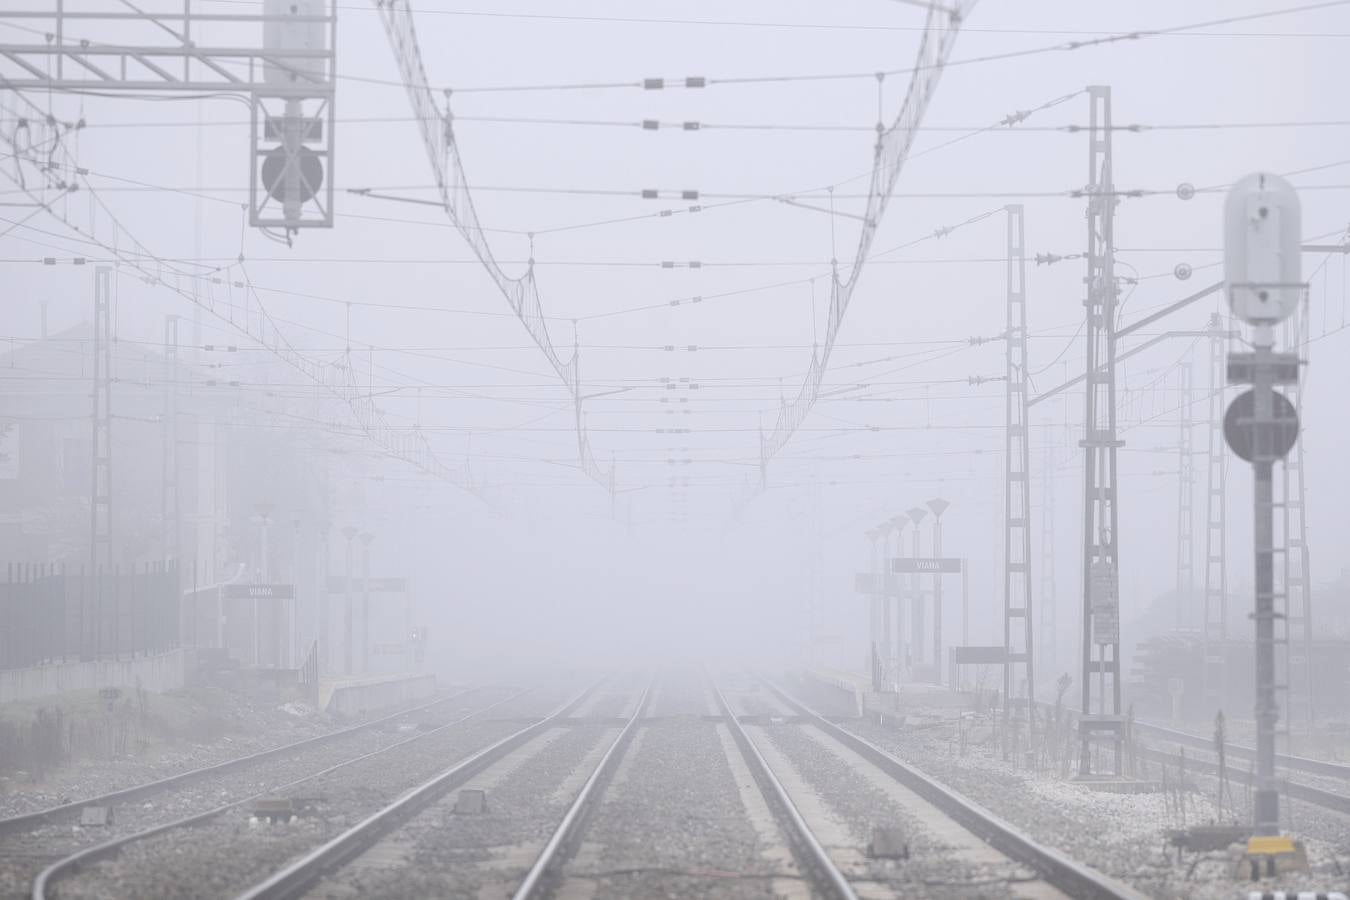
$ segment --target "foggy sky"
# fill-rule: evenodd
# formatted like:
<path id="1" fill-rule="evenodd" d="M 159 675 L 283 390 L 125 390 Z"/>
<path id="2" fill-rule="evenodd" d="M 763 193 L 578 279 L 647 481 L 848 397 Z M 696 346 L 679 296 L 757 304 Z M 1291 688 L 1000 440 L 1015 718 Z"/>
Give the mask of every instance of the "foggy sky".
<path id="1" fill-rule="evenodd" d="M 447 460 L 466 461 L 485 486 L 482 500 L 383 459 L 352 464 L 389 479 L 343 516 L 377 533 L 377 569 L 414 578 L 426 617 L 455 652 L 488 658 L 506 648 L 538 657 L 602 643 L 624 655 L 700 649 L 776 657 L 800 647 L 809 618 L 825 633 L 862 633 L 866 599 L 852 592 L 852 574 L 867 567 L 866 527 L 938 495 L 947 498 L 946 550 L 971 558 L 975 640 L 994 642 L 1001 603 L 1003 384 L 967 385 L 968 377 L 1003 374 L 1003 344 L 965 345 L 1005 328 L 1003 213 L 871 261 L 849 310 L 823 391 L 872 384 L 822 401 L 768 470 L 768 489 L 734 518 L 735 498 L 759 479 L 757 428 L 771 428 L 780 397 L 795 397 L 827 312 L 829 259 L 851 260 L 859 223 L 772 201 L 704 201 L 703 212 L 549 233 L 553 229 L 685 206 L 677 200 L 481 190 L 474 197 L 496 255 L 517 275 L 532 251 L 554 342 L 581 353 L 587 424 L 598 460 L 617 462 L 617 501 L 577 471 L 570 398 L 440 210 L 345 194 L 352 187 L 430 198 L 431 175 L 386 38 L 370 5 L 347 0 L 339 5 L 337 228 L 301 232 L 290 250 L 240 226 L 248 171 L 247 109 L 237 102 L 55 97 L 62 114 L 86 118 L 78 156 L 127 229 L 164 258 L 232 261 L 242 253 L 268 310 L 296 346 L 328 360 L 343 354 L 349 317 L 354 363 L 394 421 L 421 424 Z M 471 186 L 763 193 L 803 191 L 843 182 L 839 194 L 865 192 L 879 97 L 875 79 L 712 86 L 705 89 L 472 92 L 471 87 L 878 71 L 912 64 L 924 11 L 884 0 L 836 2 L 451 3 L 416 3 L 418 31 L 431 83 L 449 88 Z M 1025 126 L 947 141 L 1094 84 L 1112 85 L 1115 123 L 1155 126 L 1340 120 L 1350 9 L 1340 7 L 1116 44 L 948 67 L 874 247 L 883 251 L 1017 201 L 1026 205 L 1028 253 L 1076 254 L 1084 249 L 1083 200 L 1050 195 L 1084 187 L 1088 154 L 1084 134 L 1029 129 L 1086 123 L 1085 94 L 1027 118 Z M 1140 279 L 1124 301 L 1126 322 L 1219 279 L 1221 191 L 1177 200 L 1176 185 L 1222 186 L 1252 171 L 1292 172 L 1346 161 L 1348 127 L 1147 130 L 1114 134 L 1116 187 L 1162 192 L 1121 202 L 1117 216 L 1118 274 Z M 1121 588 L 1127 623 L 1175 585 L 1177 399 L 1161 389 L 1122 408 Z M 984 2 L 957 39 L 955 62 L 1115 32 L 1165 27 L 1278 8 L 1273 2 Z M 1338 459 L 1347 438 L 1337 395 L 1348 368 L 1344 331 L 1311 344 L 1305 423 L 1314 586 L 1341 573 L 1350 486 Z M 52 332 L 90 318 L 90 270 L 27 261 L 83 252 L 54 218 L 5 231 L 0 335 L 19 342 L 37 337 L 40 301 L 46 300 Z M 1071 641 L 1081 555 L 1081 393 L 1033 412 L 1032 457 L 1033 499 L 1039 516 L 1044 453 L 1055 460 L 1055 575 L 1064 659 Z M 1029 267 L 1031 366 L 1042 389 L 1082 371 L 1083 261 Z M 156 342 L 169 311 L 193 319 L 188 303 L 126 276 L 119 280 L 118 336 Z M 1302 190 L 1305 239 L 1345 229 L 1345 169 L 1335 167 L 1291 177 Z M 1122 365 L 1121 385 L 1142 390 L 1186 353 L 1195 362 L 1195 418 L 1206 416 L 1206 342 L 1172 340 Z M 1236 462 L 1230 467 L 1230 586 L 1250 582 L 1250 471 Z M 474 117 L 848 126 L 851 130 L 659 129 L 474 121 Z M 1312 336 L 1345 322 L 1344 261 L 1335 257 L 1312 279 Z M 783 27 L 567 20 L 554 15 L 780 23 Z M 1205 300 L 1166 322 L 1170 329 L 1201 329 L 1216 305 Z M 1201 575 L 1204 457 L 1196 458 L 1197 592 Z M 594 319 L 599 313 L 752 289 L 701 303 Z M 280 378 L 285 368 L 255 351 L 242 380 Z M 889 125 L 908 79 L 890 76 L 880 98 Z M 227 341 L 229 328 L 206 317 L 200 340 Z M 949 636 L 958 635 L 956 583 L 949 585 Z M 697 381 L 700 389 L 667 391 L 660 378 Z M 701 269 L 660 269 L 660 260 L 703 261 Z M 191 193 L 127 190 L 135 182 L 180 188 Z M 1196 269 L 1185 283 L 1170 274 L 1179 262 Z M 1039 591 L 1040 524 L 1032 536 Z M 839 198 L 838 211 L 857 212 L 862 201 Z M 1324 260 L 1305 256 L 1305 277 Z"/>

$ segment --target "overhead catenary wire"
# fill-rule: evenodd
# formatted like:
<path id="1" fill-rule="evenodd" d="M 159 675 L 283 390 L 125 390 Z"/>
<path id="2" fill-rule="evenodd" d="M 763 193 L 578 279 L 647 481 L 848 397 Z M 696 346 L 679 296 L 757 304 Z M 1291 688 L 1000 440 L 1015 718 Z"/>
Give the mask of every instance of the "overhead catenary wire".
<path id="1" fill-rule="evenodd" d="M 614 402 L 632 402 L 634 398 L 614 398 Z M 582 349 L 586 349 L 587 352 L 594 348 L 579 341 L 578 342 L 582 348 Z M 838 401 L 842 402 L 847 401 L 855 401 L 855 399 L 861 399 L 859 398 L 838 398 Z M 856 198 L 864 198 L 866 194 L 856 194 Z M 496 313 L 500 316 L 504 316 L 511 313 Z M 559 317 L 556 321 L 563 322 L 563 317 Z M 517 260 L 517 264 L 520 264 L 526 260 Z M 542 266 L 543 266 L 544 262 L 536 262 Z M 799 347 L 805 349 L 805 345 L 799 345 Z M 257 260 L 250 259 L 250 262 L 257 262 Z M 301 258 L 296 261 L 304 260 L 306 258 Z M 896 196 L 900 196 L 900 194 L 896 194 Z M 597 382 L 597 386 L 599 386 L 599 382 Z M 441 227 L 445 227 L 442 224 Z M 878 259 L 877 262 L 881 262 Z M 842 344 L 839 346 L 842 347 Z M 317 263 L 317 257 L 316 260 Z"/>

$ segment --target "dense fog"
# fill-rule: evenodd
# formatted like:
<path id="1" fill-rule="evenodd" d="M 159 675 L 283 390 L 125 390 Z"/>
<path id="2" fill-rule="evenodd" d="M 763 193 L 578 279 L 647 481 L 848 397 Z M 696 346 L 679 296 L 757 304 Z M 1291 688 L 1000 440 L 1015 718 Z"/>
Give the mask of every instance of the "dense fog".
<path id="1" fill-rule="evenodd" d="M 447 217 L 401 72 L 373 6 L 339 5 L 334 121 L 324 119 L 322 189 L 333 183 L 331 227 L 250 227 L 250 108 L 237 91 L 5 91 L 4 337 L 1 558 L 19 564 L 87 564 L 95 268 L 112 266 L 111 562 L 125 567 L 176 558 L 197 587 L 235 580 L 296 585 L 288 665 L 318 636 L 317 587 L 347 566 L 346 526 L 368 534 L 371 577 L 407 579 L 407 593 L 372 600 L 376 627 L 427 626 L 428 663 L 447 673 L 462 665 L 714 656 L 748 662 L 805 659 L 859 672 L 867 666 L 868 601 L 853 582 L 869 565 L 868 528 L 942 497 L 945 555 L 967 559 L 967 637 L 962 638 L 961 579 L 944 580 L 945 643 L 1002 644 L 1005 443 L 1006 204 L 1025 205 L 1030 383 L 1038 395 L 1082 373 L 1088 85 L 1112 87 L 1116 265 L 1124 325 L 1219 280 L 1225 186 L 1253 170 L 1287 174 L 1300 193 L 1304 239 L 1336 244 L 1344 230 L 1338 67 L 1347 12 L 1337 6 L 1273 14 L 1269 3 L 979 4 L 964 23 L 945 70 L 922 69 L 915 90 L 933 90 L 855 284 L 878 118 L 890 129 L 904 104 L 925 23 L 922 4 L 645 4 L 641 10 L 602 3 L 415 10 L 424 74 L 440 110 L 427 127 L 460 207 Z M 1216 293 L 1121 341 L 1121 353 L 1169 330 L 1180 332 L 1118 365 L 1120 589 L 1125 653 L 1164 631 L 1199 628 L 1205 578 L 1206 456 L 1211 427 L 1208 320 L 1227 311 Z M 1309 331 L 1303 416 L 1311 591 L 1322 636 L 1345 636 L 1341 515 L 1350 507 L 1335 386 L 1345 381 L 1343 254 L 1304 254 Z M 1083 392 L 1079 384 L 1032 408 L 1030 434 L 1033 600 L 1056 610 L 1038 679 L 1075 669 L 1083 593 Z M 1229 461 L 1225 567 L 1234 632 L 1243 633 L 1251 594 L 1250 469 Z M 1191 572 L 1178 574 L 1180 436 L 1190 422 Z M 830 333 L 832 259 L 850 298 L 817 389 L 809 374 Z M 173 393 L 179 511 L 167 513 L 163 447 Z M 818 397 L 785 434 L 779 421 L 806 384 Z M 166 316 L 177 317 L 177 369 L 164 362 Z M 101 39 L 139 40 L 145 23 L 119 21 Z M 536 295 L 543 322 L 522 322 L 513 303 Z M 457 154 L 443 154 L 447 96 Z M 4 21 L 16 41 L 43 26 Z M 931 553 L 931 516 L 919 528 Z"/>

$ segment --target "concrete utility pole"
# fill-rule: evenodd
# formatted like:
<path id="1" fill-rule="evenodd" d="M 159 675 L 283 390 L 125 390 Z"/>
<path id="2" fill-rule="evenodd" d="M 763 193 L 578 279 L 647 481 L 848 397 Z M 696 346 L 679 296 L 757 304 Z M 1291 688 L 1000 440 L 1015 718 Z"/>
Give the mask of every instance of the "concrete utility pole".
<path id="1" fill-rule="evenodd" d="M 112 345 L 111 310 L 113 268 L 99 265 L 95 270 L 93 356 L 91 473 L 91 539 L 90 543 L 91 575 L 97 576 L 100 567 L 111 570 L 113 556 L 112 469 L 111 449 Z M 95 585 L 101 585 L 101 580 L 95 577 Z"/>
<path id="2" fill-rule="evenodd" d="M 344 621 L 344 674 L 349 675 L 353 674 L 353 556 L 354 550 L 352 542 L 359 532 L 356 527 L 348 525 L 341 530 L 346 542 L 344 594 L 345 592 Z"/>
<path id="3" fill-rule="evenodd" d="M 331 546 L 330 542 L 332 523 L 326 519 L 320 524 L 318 536 L 317 578 L 315 624 L 320 672 L 326 674 L 331 671 L 330 643 L 330 607 L 328 581 L 331 563 Z"/>
<path id="4" fill-rule="evenodd" d="M 1179 403 L 1180 421 L 1178 439 L 1178 503 L 1175 626 L 1180 629 L 1191 625 L 1194 581 L 1194 472 L 1192 442 L 1193 426 L 1192 405 L 1193 401 L 1191 364 L 1187 361 L 1179 365 Z"/>
<path id="5" fill-rule="evenodd" d="M 1278 175 L 1255 174 L 1236 182 L 1227 195 L 1224 212 L 1225 276 L 1229 305 L 1237 316 L 1252 326 L 1251 352 L 1228 355 L 1229 381 L 1252 384 L 1252 389 L 1236 397 L 1225 415 L 1225 434 L 1230 450 L 1253 465 L 1254 487 L 1255 682 L 1257 739 L 1256 787 L 1253 800 L 1254 834 L 1269 837 L 1279 833 L 1279 784 L 1275 772 L 1275 737 L 1279 714 L 1276 678 L 1276 622 L 1289 611 L 1281 608 L 1275 587 L 1274 555 L 1288 550 L 1275 544 L 1272 463 L 1285 457 L 1296 441 L 1299 427 L 1294 405 L 1274 388 L 1279 384 L 1296 384 L 1300 362 L 1296 353 L 1275 352 L 1274 324 L 1291 316 L 1303 298 L 1305 286 L 1301 281 L 1301 210 L 1295 190 Z"/>
<path id="6" fill-rule="evenodd" d="M 1048 445 L 1044 450 L 1041 515 L 1041 591 L 1036 603 L 1040 629 L 1038 653 L 1046 670 L 1053 675 L 1057 667 L 1056 645 L 1057 641 L 1054 536 L 1054 488 L 1055 476 L 1053 455 Z"/>
<path id="7" fill-rule="evenodd" d="M 178 419 L 178 316 L 170 315 L 165 318 L 164 357 L 164 376 L 165 380 L 163 424 L 162 477 L 162 519 L 163 541 L 166 555 L 176 561 L 181 560 L 181 511 L 179 486 Z"/>
<path id="8" fill-rule="evenodd" d="M 259 527 L 259 567 L 254 582 L 260 584 L 270 583 L 269 532 L 274 504 L 266 501 L 255 504 L 256 515 L 252 519 Z M 253 639 L 253 657 L 255 666 L 261 666 L 262 631 L 263 627 L 261 617 L 261 602 L 259 597 L 255 595 L 252 601 Z"/>
<path id="9" fill-rule="evenodd" d="M 1095 746 L 1104 739 L 1112 754 L 1111 775 L 1120 776 L 1122 767 L 1121 662 L 1120 657 L 1117 452 L 1121 445 L 1116 432 L 1116 310 L 1118 287 L 1114 270 L 1114 213 L 1117 202 L 1113 181 L 1111 95 L 1109 86 L 1089 87 L 1089 165 L 1087 231 L 1085 406 L 1083 531 L 1081 699 L 1079 777 L 1101 775 L 1094 761 Z"/>
<path id="10" fill-rule="evenodd" d="M 302 649 L 300 645 L 301 619 L 301 574 L 302 570 L 300 553 L 301 539 L 301 519 L 296 516 L 292 520 L 291 550 L 290 554 L 291 566 L 291 581 L 293 585 L 292 597 L 287 603 L 287 632 L 290 638 L 286 643 L 288 653 L 297 665 L 302 661 Z"/>
<path id="11" fill-rule="evenodd" d="M 1213 313 L 1209 323 L 1209 405 L 1208 409 L 1205 564 L 1202 630 L 1203 646 L 1203 694 L 1207 704 L 1213 710 L 1220 710 L 1225 702 L 1227 629 L 1226 620 L 1227 595 L 1226 572 L 1226 482 L 1227 454 L 1222 437 L 1225 403 L 1226 372 L 1225 343 L 1226 331 L 1219 313 Z"/>
<path id="12" fill-rule="evenodd" d="M 933 575 L 933 651 L 934 683 L 941 684 L 943 679 L 942 660 L 942 623 L 943 617 L 942 594 L 942 575 L 940 571 Z M 941 498 L 930 499 L 926 504 L 934 516 L 933 537 L 933 557 L 942 558 L 942 528 L 941 517 L 951 503 Z"/>
<path id="13" fill-rule="evenodd" d="M 373 534 L 366 532 L 361 532 L 360 537 L 362 544 L 362 618 L 361 633 L 362 637 L 361 664 L 362 674 L 369 674 L 370 670 L 371 635 L 370 628 L 370 546 L 374 538 Z"/>
<path id="14" fill-rule="evenodd" d="M 870 563 L 869 570 L 872 586 L 872 591 L 869 601 L 869 652 L 868 656 L 869 674 L 874 692 L 880 690 L 883 677 L 883 667 L 881 661 L 883 631 L 881 627 L 881 610 L 885 595 L 884 575 L 880 573 L 877 541 L 882 538 L 883 533 L 880 527 L 866 530 L 865 536 L 870 542 Z"/>
<path id="15" fill-rule="evenodd" d="M 1030 500 L 1029 461 L 1029 404 L 1024 209 L 1020 204 L 1004 207 L 1007 214 L 1007 298 L 1005 402 L 1004 603 L 1003 623 L 1005 656 L 1003 689 L 1005 730 L 1019 682 L 1026 684 L 1029 709 L 1034 705 L 1034 694 Z"/>

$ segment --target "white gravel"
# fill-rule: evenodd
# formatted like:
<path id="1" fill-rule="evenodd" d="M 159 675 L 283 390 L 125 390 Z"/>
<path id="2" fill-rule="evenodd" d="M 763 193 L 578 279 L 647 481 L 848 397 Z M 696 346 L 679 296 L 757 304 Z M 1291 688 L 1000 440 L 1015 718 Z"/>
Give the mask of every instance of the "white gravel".
<path id="1" fill-rule="evenodd" d="M 118 857 L 93 863 L 60 884 L 60 897 L 119 897 L 156 898 L 233 896 L 294 856 L 322 842 L 463 757 L 520 728 L 520 718 L 536 718 L 554 709 L 568 694 L 562 686 L 552 686 L 504 703 L 486 715 L 286 790 L 284 796 L 320 798 L 314 815 L 285 824 L 259 825 L 251 822 L 247 808 L 234 809 L 197 827 L 176 830 L 128 845 Z M 460 717 L 459 704 L 451 703 L 451 709 L 423 719 L 419 726 L 425 729 Z M 256 782 L 237 791 L 228 791 L 223 799 L 231 800 L 255 791 Z M 470 705 L 477 710 L 509 693 L 503 690 Z M 266 785 L 293 781 L 289 771 L 276 777 L 266 777 Z M 322 764 L 309 764 L 304 775 L 324 768 Z M 392 738 L 405 739 L 410 734 L 400 730 Z M 358 755 L 349 748 L 342 759 Z M 157 822 L 174 817 L 159 814 Z"/>
<path id="2" fill-rule="evenodd" d="M 1123 794 L 1100 792 L 1060 778 L 1058 773 L 1039 773 L 1021 769 L 1002 759 L 992 722 L 968 719 L 964 751 L 951 711 L 914 707 L 904 711 L 928 727 L 883 727 L 854 719 L 847 727 L 998 814 L 1046 844 L 1158 898 L 1187 898 L 1228 900 L 1245 892 L 1251 882 L 1229 879 L 1222 854 L 1202 863 L 1188 879 L 1190 860 L 1179 866 L 1164 847 L 1164 831 L 1197 822 L 1196 810 L 1209 808 L 1204 796 L 1188 793 L 1189 822 L 1183 822 L 1165 793 Z M 1346 854 L 1350 836 L 1345 817 L 1323 811 L 1310 812 L 1305 804 L 1298 804 L 1297 831 L 1305 836 L 1313 869 L 1312 877 L 1281 877 L 1279 889 L 1343 889 L 1347 878 L 1337 873 L 1336 853 Z M 797 693 L 822 712 L 841 713 L 841 704 L 836 697 L 828 711 L 822 707 L 822 689 L 804 687 Z M 1199 787 L 1206 783 L 1192 773 L 1190 780 Z"/>

